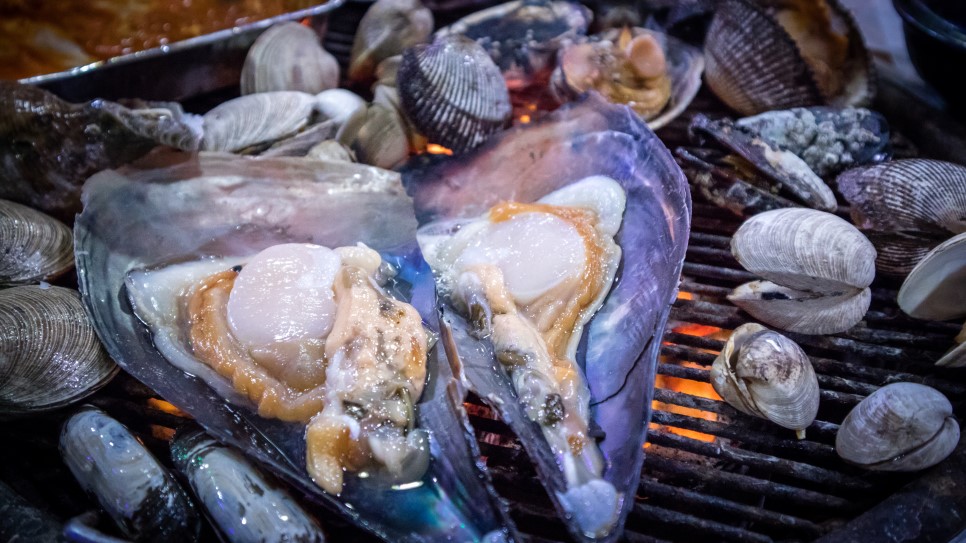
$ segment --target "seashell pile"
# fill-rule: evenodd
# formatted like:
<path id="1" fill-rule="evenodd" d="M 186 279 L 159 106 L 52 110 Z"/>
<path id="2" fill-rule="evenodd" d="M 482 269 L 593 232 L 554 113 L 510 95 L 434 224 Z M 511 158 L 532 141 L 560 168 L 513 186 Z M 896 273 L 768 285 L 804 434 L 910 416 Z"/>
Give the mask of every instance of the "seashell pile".
<path id="1" fill-rule="evenodd" d="M 336 87 L 339 82 L 339 69 L 336 59 L 322 47 L 317 34 L 310 28 L 296 22 L 287 22 L 270 28 L 260 35 L 248 51 L 241 74 L 240 89 L 242 94 L 248 94 L 278 91 L 297 91 L 314 94 Z"/>
<path id="2" fill-rule="evenodd" d="M 807 356 L 795 342 L 758 324 L 748 323 L 736 328 L 712 366 L 710 378 L 715 391 L 729 404 L 743 413 L 768 420 L 780 426 L 794 430 L 799 439 L 805 439 L 805 430 L 815 419 L 819 406 L 819 387 L 816 375 Z"/>
<path id="3" fill-rule="evenodd" d="M 870 285 L 875 275 L 875 248 L 854 226 L 832 214 L 806 209 L 783 209 L 765 212 L 751 217 L 736 232 L 731 243 L 732 254 L 745 269 L 765 279 L 737 286 L 727 299 L 761 321 L 783 330 L 806 334 L 829 334 L 845 331 L 859 322 L 864 316 L 871 302 Z"/>

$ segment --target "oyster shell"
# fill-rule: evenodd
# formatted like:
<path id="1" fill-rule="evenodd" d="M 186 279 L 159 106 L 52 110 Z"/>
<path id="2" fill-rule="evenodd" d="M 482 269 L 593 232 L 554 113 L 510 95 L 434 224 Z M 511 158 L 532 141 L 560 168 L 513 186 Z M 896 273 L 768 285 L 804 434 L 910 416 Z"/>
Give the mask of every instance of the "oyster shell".
<path id="1" fill-rule="evenodd" d="M 205 132 L 201 147 L 207 150 L 239 152 L 256 145 L 272 143 L 297 132 L 307 125 L 316 104 L 316 99 L 310 94 L 293 91 L 261 92 L 241 97 L 222 103 L 204 115 Z"/>
<path id="2" fill-rule="evenodd" d="M 249 50 L 241 72 L 240 89 L 243 95 L 263 92 L 284 91 L 297 91 L 314 94 L 339 86 L 339 68 L 336 59 L 322 47 L 317 34 L 310 28 L 296 22 L 287 22 L 272 26 L 257 38 Z"/>
<path id="3" fill-rule="evenodd" d="M 527 397 L 526 387 L 515 387 L 504 363 L 497 363 L 498 337 L 480 338 L 478 313 L 466 315 L 451 296 L 444 298 L 443 339 L 463 381 L 510 425 L 526 447 L 550 496 L 576 539 L 612 541 L 618 538 L 638 485 L 659 341 L 682 263 L 689 228 L 690 200 L 685 181 L 667 151 L 631 109 L 607 104 L 598 94 L 592 94 L 565 106 L 539 121 L 503 132 L 482 148 L 458 157 L 415 157 L 403 170 L 404 181 L 414 198 L 422 234 L 431 233 L 434 226 L 481 216 L 502 201 L 519 202 L 522 207 L 547 197 L 551 206 L 564 194 L 580 207 L 587 207 L 610 191 L 592 194 L 581 203 L 575 197 L 576 182 L 589 177 L 618 185 L 627 197 L 623 221 L 602 221 L 627 259 L 638 264 L 625 267 L 613 287 L 602 288 L 603 304 L 571 341 L 586 341 L 586 347 L 577 350 L 574 361 L 589 393 L 589 426 L 604 460 L 603 471 L 595 477 L 569 463 L 572 457 L 555 452 L 520 396 Z M 587 474 L 586 485 L 568 484 L 568 475 Z M 558 410 L 552 401 L 544 412 L 551 414 Z"/>
<path id="4" fill-rule="evenodd" d="M 480 145 L 491 135 L 508 125 L 512 111 L 506 85 L 497 67 L 482 48 L 471 40 L 458 35 L 438 37 L 431 45 L 414 47 L 405 51 L 399 68 L 398 89 L 402 110 L 415 127 L 431 141 L 458 152 L 464 151 Z"/>
<path id="5" fill-rule="evenodd" d="M 951 403 L 941 393 L 925 385 L 904 382 L 886 385 L 867 397 L 852 410 L 840 426 L 835 443 L 836 453 L 845 460 L 870 470 L 889 471 L 915 471 L 931 467 L 946 458 L 958 444 L 960 435 L 959 425 L 953 416 Z"/>
<path id="6" fill-rule="evenodd" d="M 431 274 L 415 244 L 411 202 L 404 194 L 395 173 L 359 165 L 284 158 L 257 159 L 205 152 L 197 156 L 157 155 L 121 172 L 105 171 L 88 181 L 85 191 L 86 206 L 75 225 L 79 283 L 100 335 L 125 369 L 192 416 L 214 436 L 264 464 L 302 492 L 388 541 L 409 541 L 448 538 L 467 540 L 513 538 L 513 529 L 501 505 L 487 488 L 485 472 L 474 461 L 477 452 L 445 354 L 437 347 L 428 352 L 425 392 L 413 405 L 418 428 L 425 430 L 432 457 L 424 475 L 402 484 L 391 484 L 383 477 L 358 477 L 348 473 L 339 497 L 324 492 L 310 478 L 306 470 L 305 425 L 259 417 L 247 396 L 218 393 L 233 388 L 211 369 L 190 376 L 163 357 L 155 346 L 184 351 L 183 329 L 167 328 L 152 335 L 129 311 L 124 284 L 132 270 L 208 258 L 238 259 L 280 243 L 315 243 L 336 248 L 364 241 L 397 271 L 391 291 L 409 301 L 432 332 L 437 330 Z M 177 305 L 177 300 L 159 295 L 153 302 Z M 123 235 L 136 228 L 140 236 Z M 415 506 L 425 514 L 411 514 Z"/>
<path id="7" fill-rule="evenodd" d="M 73 242 L 71 230 L 64 224 L 45 214 L 25 206 L 0 199 L 0 253 L 3 257 L 0 261 L 0 287 L 34 283 L 51 280 L 73 268 Z"/>
<path id="8" fill-rule="evenodd" d="M 852 219 L 859 229 L 866 233 L 879 252 L 877 266 L 880 271 L 894 276 L 903 277 L 933 248 L 952 234 L 966 233 L 966 167 L 958 164 L 928 159 L 905 159 L 849 170 L 839 175 L 836 181 L 840 192 L 851 205 Z"/>
<path id="9" fill-rule="evenodd" d="M 874 93 L 874 70 L 860 32 L 850 13 L 835 0 L 724 0 L 716 9 L 705 42 L 706 71 L 705 78 L 712 91 L 730 107 L 745 115 L 751 115 L 774 109 L 826 104 L 838 106 L 864 105 L 870 101 Z"/>
<path id="10" fill-rule="evenodd" d="M 177 541 L 196 541 L 200 539 L 201 521 L 188 496 L 168 470 L 162 466 L 128 429 L 102 411 L 92 406 L 83 406 L 65 422 L 60 439 L 60 449 L 64 462 L 84 489 L 95 496 L 102 507 L 127 537 L 133 540 L 154 542 Z"/>
<path id="11" fill-rule="evenodd" d="M 753 282 L 738 287 L 728 296 L 729 300 L 762 321 L 785 330 L 808 334 L 823 334 L 843 331 L 855 325 L 864 315 L 871 300 L 871 294 L 868 288 L 875 276 L 875 250 L 869 241 L 851 224 L 831 214 L 807 209 L 781 209 L 761 213 L 747 220 L 736 232 L 731 243 L 732 254 L 745 269 L 768 280 L 764 282 Z"/>
<path id="12" fill-rule="evenodd" d="M 386 59 L 401 54 L 408 48 L 428 41 L 433 29 L 434 24 L 432 12 L 418 0 L 378 0 L 369 7 L 356 30 L 349 63 L 348 78 L 352 81 L 367 83 L 375 77 L 377 66 Z"/>
<path id="13" fill-rule="evenodd" d="M 1 414 L 23 414 L 56 409 L 80 400 L 107 384 L 119 370 L 104 351 L 97 339 L 93 326 L 85 313 L 78 293 L 74 290 L 52 286 L 20 286 L 0 290 L 0 408 Z"/>
<path id="14" fill-rule="evenodd" d="M 559 62 L 551 78 L 551 89 L 561 102 L 573 98 L 592 88 L 600 92 L 610 101 L 629 105 L 647 121 L 650 128 L 655 129 L 662 127 L 686 109 L 700 87 L 703 68 L 703 58 L 699 50 L 670 36 L 642 28 L 626 29 L 615 29 L 586 41 L 564 47 L 559 54 Z"/>
<path id="15" fill-rule="evenodd" d="M 712 365 L 710 379 L 715 391 L 729 404 L 746 414 L 769 420 L 783 427 L 795 430 L 800 440 L 804 438 L 805 430 L 814 420 L 818 412 L 820 395 L 816 374 L 807 356 L 795 342 L 758 324 L 748 323 L 737 328 L 729 338 L 724 348 Z"/>

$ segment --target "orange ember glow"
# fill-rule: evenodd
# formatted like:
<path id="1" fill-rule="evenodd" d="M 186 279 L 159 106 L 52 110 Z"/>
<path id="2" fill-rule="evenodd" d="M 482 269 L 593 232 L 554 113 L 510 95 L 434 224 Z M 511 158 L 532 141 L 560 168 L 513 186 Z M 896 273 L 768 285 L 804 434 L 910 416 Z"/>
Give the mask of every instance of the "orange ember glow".
<path id="1" fill-rule="evenodd" d="M 531 118 L 530 115 L 521 115 L 519 119 L 522 124 L 527 124 L 531 122 Z"/>
<path id="2" fill-rule="evenodd" d="M 151 428 L 152 436 L 156 439 L 164 441 L 169 441 L 174 438 L 175 430 L 164 426 L 156 425 L 151 425 L 150 428 Z"/>
<path id="3" fill-rule="evenodd" d="M 190 417 L 188 415 L 169 402 L 155 398 L 149 398 L 147 401 L 148 406 L 166 413 L 182 417 Z"/>
<path id="4" fill-rule="evenodd" d="M 453 151 L 447 148 L 437 144 L 431 143 L 426 145 L 426 153 L 439 155 L 439 154 L 451 156 L 453 155 Z"/>

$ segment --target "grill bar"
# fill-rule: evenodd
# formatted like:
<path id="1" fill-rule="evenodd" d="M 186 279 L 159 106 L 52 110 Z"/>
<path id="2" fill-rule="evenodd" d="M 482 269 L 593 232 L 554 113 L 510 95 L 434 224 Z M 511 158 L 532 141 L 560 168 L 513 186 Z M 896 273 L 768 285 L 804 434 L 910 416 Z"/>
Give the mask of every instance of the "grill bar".
<path id="1" fill-rule="evenodd" d="M 689 532 L 697 532 L 718 541 L 727 541 L 761 543 L 767 543 L 773 541 L 770 537 L 718 522 L 644 503 L 636 503 L 631 515 L 631 521 L 643 521 L 645 531 L 648 523 L 655 522 L 685 529 Z"/>

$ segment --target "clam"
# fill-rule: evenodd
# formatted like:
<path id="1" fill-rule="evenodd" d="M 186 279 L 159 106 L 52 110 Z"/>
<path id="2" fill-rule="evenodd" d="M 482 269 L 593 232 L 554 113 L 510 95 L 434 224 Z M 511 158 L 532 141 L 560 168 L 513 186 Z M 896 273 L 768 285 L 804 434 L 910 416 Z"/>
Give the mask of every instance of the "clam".
<path id="1" fill-rule="evenodd" d="M 325 538 L 316 520 L 299 505 L 284 486 L 261 470 L 236 450 L 222 445 L 198 429 L 191 428 L 179 431 L 171 445 L 172 457 L 177 467 L 191 486 L 200 503 L 224 536 L 237 543 L 278 542 L 296 541 L 307 543 L 324 543 Z"/>
<path id="2" fill-rule="evenodd" d="M 283 156 L 306 156 L 313 147 L 325 141 L 336 137 L 341 128 L 337 121 L 331 119 L 314 124 L 292 136 L 279 140 L 257 155 L 264 157 Z"/>
<path id="3" fill-rule="evenodd" d="M 200 539 L 201 522 L 193 505 L 172 474 L 165 469 L 128 429 L 102 411 L 92 406 L 83 406 L 65 422 L 60 439 L 60 451 L 65 463 L 83 489 L 94 496 L 126 537 L 139 541 L 196 541 Z"/>
<path id="4" fill-rule="evenodd" d="M 784 330 L 807 334 L 826 334 L 844 331 L 858 323 L 864 315 L 871 300 L 869 287 L 875 275 L 875 250 L 869 241 L 851 224 L 831 214 L 807 209 L 781 209 L 762 213 L 749 218 L 736 232 L 731 243 L 732 254 L 744 268 L 767 280 L 740 285 L 728 296 L 729 300 L 763 322 Z"/>
<path id="5" fill-rule="evenodd" d="M 508 125 L 512 114 L 508 91 L 499 70 L 481 46 L 464 37 L 456 35 L 439 37 L 430 45 L 419 45 L 406 51 L 399 66 L 398 91 L 403 111 L 416 128 L 431 141 L 458 152 L 478 146 L 494 133 Z"/>
<path id="6" fill-rule="evenodd" d="M 748 323 L 735 329 L 722 351 L 713 363 L 710 378 L 715 391 L 729 404 L 743 413 L 772 421 L 780 426 L 795 430 L 800 440 L 804 438 L 805 430 L 815 419 L 819 406 L 819 386 L 815 372 L 807 356 L 795 342 L 758 324 Z"/>
<path id="7" fill-rule="evenodd" d="M 98 100 L 82 104 L 70 104 L 39 88 L 0 80 L 0 179 L 0 198 L 22 203 L 68 222 L 80 211 L 80 192 L 82 183 L 91 175 L 106 168 L 115 167 L 140 157 L 159 144 L 186 150 L 198 149 L 202 128 L 196 117 L 184 114 L 179 105 L 172 103 L 148 103 L 145 108 L 129 109 L 113 102 Z"/>
<path id="8" fill-rule="evenodd" d="M 465 17 L 453 24 L 438 31 L 437 35 L 463 35 L 479 43 L 498 65 L 511 89 L 518 89 L 547 78 L 554 67 L 555 56 L 561 47 L 586 34 L 592 15 L 588 8 L 577 3 L 560 0 L 516 0 L 478 11 Z"/>
<path id="9" fill-rule="evenodd" d="M 0 261 L 0 287 L 49 281 L 73 268 L 73 242 L 71 230 L 61 222 L 45 214 L 25 206 L 0 199 L 0 254 L 4 255 Z"/>
<path id="10" fill-rule="evenodd" d="M 123 170 L 103 172 L 85 184 L 85 208 L 75 224 L 79 286 L 105 345 L 126 370 L 193 417 L 210 435 L 256 460 L 305 495 L 387 541 L 508 539 L 514 537 L 512 524 L 489 486 L 445 353 L 433 341 L 438 333 L 432 276 L 417 248 L 412 205 L 395 173 L 363 165 L 296 158 L 253 158 L 205 152 L 190 157 L 161 155 Z M 138 237 L 124 234 L 136 228 Z"/>
<path id="11" fill-rule="evenodd" d="M 269 144 L 296 133 L 307 125 L 316 105 L 316 98 L 307 93 L 292 91 L 265 92 L 244 96 L 225 102 L 214 108 L 204 115 L 205 134 L 202 143 L 202 148 L 208 150 L 239 152 L 257 145 Z"/>
<path id="12" fill-rule="evenodd" d="M 724 0 L 716 9 L 705 40 L 706 81 L 713 92 L 730 107 L 745 115 L 751 115 L 770 110 L 815 105 L 853 106 L 867 104 L 873 96 L 875 76 L 869 54 L 851 14 L 835 0 Z"/>
<path id="13" fill-rule="evenodd" d="M 394 107 L 379 103 L 373 103 L 367 107 L 364 121 L 352 142 L 352 150 L 358 158 L 359 162 L 383 168 L 391 168 L 401 163 L 409 156 L 410 145 L 405 122 Z"/>
<path id="14" fill-rule="evenodd" d="M 959 442 L 960 431 L 949 400 L 935 389 L 921 384 L 903 382 L 886 385 L 864 399 L 848 414 L 837 432 L 835 447 L 838 455 L 846 461 L 870 470 L 887 471 L 915 471 L 931 467 L 949 456 Z"/>
<path id="15" fill-rule="evenodd" d="M 836 181 L 840 192 L 851 205 L 852 221 L 872 240 L 879 252 L 878 269 L 890 275 L 904 277 L 933 248 L 952 234 L 966 233 L 966 167 L 958 164 L 928 159 L 905 159 L 849 170 L 839 175 Z"/>
<path id="16" fill-rule="evenodd" d="M 271 27 L 259 36 L 248 51 L 241 73 L 240 88 L 242 94 L 248 94 L 278 91 L 297 91 L 314 94 L 339 86 L 339 68 L 336 59 L 322 47 L 317 34 L 310 28 L 296 22 L 285 22 Z"/>
<path id="17" fill-rule="evenodd" d="M 0 291 L 0 414 L 22 414 L 56 409 L 77 401 L 91 394 L 109 382 L 119 370 L 100 345 L 76 291 L 56 286 L 19 286 Z"/>
<path id="18" fill-rule="evenodd" d="M 335 140 L 328 140 L 320 143 L 311 148 L 306 156 L 312 159 L 317 160 L 337 162 L 357 162 L 355 155 L 352 149 Z"/>
<path id="19" fill-rule="evenodd" d="M 378 0 L 369 7 L 356 30 L 350 57 L 348 76 L 350 80 L 364 83 L 372 80 L 380 63 L 388 58 L 401 54 L 408 48 L 428 41 L 434 26 L 432 12 L 418 0 Z"/>
<path id="20" fill-rule="evenodd" d="M 613 541 L 619 538 L 639 481 L 659 341 L 675 291 L 689 229 L 690 201 L 686 182 L 665 148 L 632 109 L 609 104 L 594 92 L 535 122 L 497 134 L 486 146 L 456 157 L 416 157 L 403 168 L 404 182 L 415 200 L 421 246 L 435 273 L 442 303 L 443 340 L 466 385 L 499 414 L 520 438 L 554 503 L 576 541 Z M 618 270 L 621 257 L 636 264 Z"/>
<path id="21" fill-rule="evenodd" d="M 687 107 L 700 87 L 703 59 L 700 50 L 669 36 L 642 28 L 611 30 L 589 41 L 568 45 L 560 51 L 558 65 L 551 78 L 552 90 L 561 101 L 573 98 L 591 89 L 595 89 L 611 102 L 629 105 L 644 118 L 652 129 L 660 128 L 679 114 Z"/>

